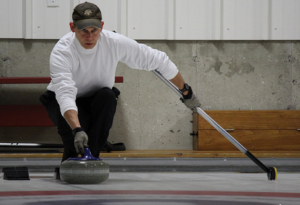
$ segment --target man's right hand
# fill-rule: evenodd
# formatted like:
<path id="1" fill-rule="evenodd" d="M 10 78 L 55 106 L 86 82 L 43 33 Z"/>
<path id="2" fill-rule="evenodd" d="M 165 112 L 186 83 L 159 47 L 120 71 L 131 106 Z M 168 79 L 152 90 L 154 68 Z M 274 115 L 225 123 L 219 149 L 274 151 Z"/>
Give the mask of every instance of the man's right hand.
<path id="1" fill-rule="evenodd" d="M 87 134 L 83 131 L 79 131 L 74 134 L 74 144 L 77 154 L 81 154 L 83 156 L 85 153 L 85 149 L 83 148 L 88 147 L 88 138 Z"/>

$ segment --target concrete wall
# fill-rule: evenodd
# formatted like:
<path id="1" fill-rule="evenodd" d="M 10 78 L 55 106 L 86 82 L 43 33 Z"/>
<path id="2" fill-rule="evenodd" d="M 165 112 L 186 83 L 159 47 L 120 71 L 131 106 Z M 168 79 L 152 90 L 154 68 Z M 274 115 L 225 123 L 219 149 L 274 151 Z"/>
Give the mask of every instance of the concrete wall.
<path id="1" fill-rule="evenodd" d="M 166 52 L 180 70 L 186 81 L 192 86 L 194 91 L 201 101 L 204 110 L 273 110 L 300 109 L 300 41 L 139 41 L 152 47 Z M 192 137 L 188 134 L 192 133 L 192 113 L 181 102 L 176 95 L 151 73 L 144 71 L 133 70 L 120 63 L 117 70 L 117 75 L 124 76 L 124 84 L 115 84 L 121 91 L 114 123 L 109 139 L 112 142 L 125 142 L 127 149 L 192 149 Z M 0 39 L 0 77 L 27 76 L 49 76 L 49 55 L 57 40 L 22 40 Z M 60 143 L 60 138 L 56 132 L 56 128 L 0 128 L 0 142 L 23 142 Z M 45 91 L 47 85 L 0 85 L 0 104 L 39 104 L 38 96 Z"/>

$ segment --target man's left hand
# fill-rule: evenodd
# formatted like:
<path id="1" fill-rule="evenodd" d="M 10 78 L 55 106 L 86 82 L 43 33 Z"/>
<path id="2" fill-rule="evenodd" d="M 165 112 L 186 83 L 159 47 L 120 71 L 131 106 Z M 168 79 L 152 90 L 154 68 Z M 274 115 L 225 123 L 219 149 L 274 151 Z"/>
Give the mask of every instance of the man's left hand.
<path id="1" fill-rule="evenodd" d="M 201 107 L 201 105 L 198 99 L 194 94 L 191 87 L 189 87 L 188 94 L 184 95 L 183 94 L 183 98 L 181 98 L 181 101 L 189 108 L 195 112 L 196 112 L 196 107 Z"/>

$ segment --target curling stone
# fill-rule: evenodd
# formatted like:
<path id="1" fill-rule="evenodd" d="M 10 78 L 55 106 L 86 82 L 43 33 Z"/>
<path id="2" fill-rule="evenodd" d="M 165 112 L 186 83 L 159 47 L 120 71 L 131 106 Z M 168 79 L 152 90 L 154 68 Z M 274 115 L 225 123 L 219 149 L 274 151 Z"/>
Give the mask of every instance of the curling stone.
<path id="1" fill-rule="evenodd" d="M 74 158 L 70 158 L 61 163 L 60 170 L 60 176 L 61 180 L 71 184 L 98 184 L 108 179 L 109 175 L 109 164 L 108 164 L 102 160 L 103 159 L 93 157 L 89 149 L 90 148 L 85 148 L 85 155 L 82 157 Z"/>

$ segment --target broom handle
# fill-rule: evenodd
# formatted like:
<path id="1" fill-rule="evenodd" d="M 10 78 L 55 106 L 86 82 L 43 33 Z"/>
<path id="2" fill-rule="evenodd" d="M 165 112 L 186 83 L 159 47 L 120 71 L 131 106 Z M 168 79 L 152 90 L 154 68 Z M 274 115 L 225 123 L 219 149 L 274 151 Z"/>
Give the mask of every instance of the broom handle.
<path id="1" fill-rule="evenodd" d="M 217 123 L 208 115 L 199 107 L 197 107 L 197 112 L 216 129 L 243 153 L 246 154 L 247 150 L 245 147 L 244 147 L 236 140 L 224 129 Z M 168 80 L 160 73 L 156 70 L 151 71 L 160 79 L 169 87 L 181 98 L 183 98 L 182 92 L 178 89 L 178 87 Z"/>
<path id="2" fill-rule="evenodd" d="M 269 173 L 269 169 L 250 152 L 243 146 L 234 138 L 224 129 L 208 115 L 199 107 L 196 107 L 197 113 L 199 114 L 217 130 L 226 138 L 237 148 L 243 153 L 247 156 L 261 168 L 266 172 Z M 169 87 L 181 98 L 183 98 L 182 92 L 171 82 L 162 76 L 162 74 L 155 70 L 151 71 L 159 78 Z"/>

